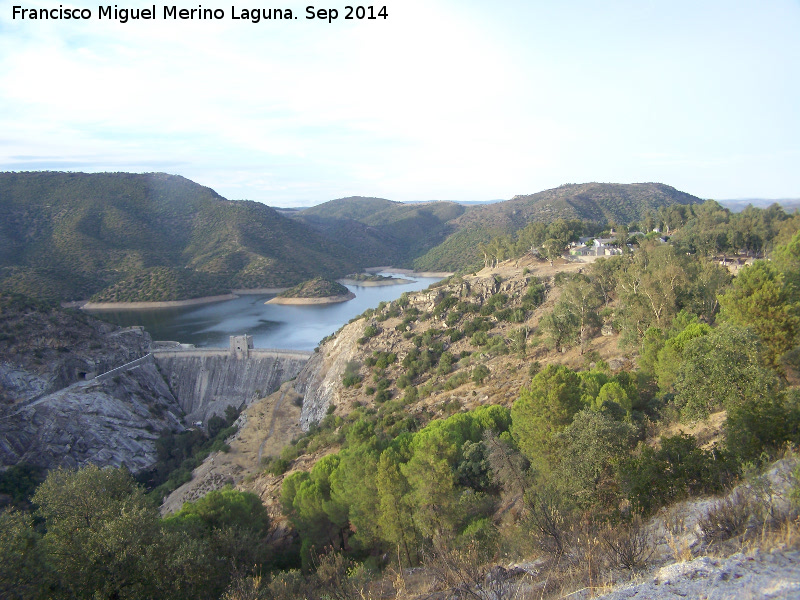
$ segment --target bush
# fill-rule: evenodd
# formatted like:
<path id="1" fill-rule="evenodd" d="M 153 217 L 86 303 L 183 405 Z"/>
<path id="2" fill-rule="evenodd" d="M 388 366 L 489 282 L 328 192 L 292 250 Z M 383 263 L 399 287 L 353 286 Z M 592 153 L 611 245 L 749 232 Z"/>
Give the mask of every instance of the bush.
<path id="1" fill-rule="evenodd" d="M 403 399 L 404 403 L 412 403 L 417 401 L 418 397 L 418 392 L 416 387 L 412 386 L 409 386 L 405 388 Z"/>
<path id="2" fill-rule="evenodd" d="M 291 463 L 290 461 L 283 458 L 277 457 L 278 458 L 273 457 L 265 460 L 265 471 L 275 476 L 279 476 L 287 471 Z"/>
<path id="3" fill-rule="evenodd" d="M 444 385 L 444 389 L 448 390 L 452 390 L 466 383 L 469 379 L 469 375 L 465 372 L 462 371 L 448 378 Z"/>
<path id="4" fill-rule="evenodd" d="M 648 446 L 642 446 L 638 455 L 622 460 L 619 465 L 619 475 L 622 488 L 632 505 L 644 514 L 649 514 L 659 507 L 690 496 L 718 493 L 730 483 L 738 472 L 737 468 L 727 455 L 714 451 L 707 451 L 698 447 L 695 438 L 684 434 L 661 439 L 661 448 L 656 450 Z"/>
<path id="5" fill-rule="evenodd" d="M 601 539 L 606 550 L 609 561 L 615 568 L 623 568 L 633 571 L 644 567 L 655 551 L 655 545 L 640 516 L 636 515 L 630 522 L 614 526 L 609 525 L 603 534 Z"/>
<path id="6" fill-rule="evenodd" d="M 359 373 L 360 365 L 355 361 L 350 361 L 346 364 L 343 376 L 343 385 L 346 387 L 351 387 L 356 385 L 362 381 L 362 377 Z"/>
<path id="7" fill-rule="evenodd" d="M 479 331 L 472 335 L 470 342 L 472 345 L 480 347 L 485 346 L 488 342 L 488 337 L 486 333 L 482 331 Z"/>
<path id="8" fill-rule="evenodd" d="M 724 541 L 745 532 L 749 520 L 753 512 L 753 506 L 744 493 L 737 491 L 730 496 L 715 503 L 705 516 L 701 518 L 698 524 L 704 538 L 710 541 Z"/>
<path id="9" fill-rule="evenodd" d="M 472 374 L 472 379 L 475 384 L 478 385 L 482 384 L 489 375 L 490 371 L 488 367 L 482 364 L 480 364 L 473 369 Z"/>

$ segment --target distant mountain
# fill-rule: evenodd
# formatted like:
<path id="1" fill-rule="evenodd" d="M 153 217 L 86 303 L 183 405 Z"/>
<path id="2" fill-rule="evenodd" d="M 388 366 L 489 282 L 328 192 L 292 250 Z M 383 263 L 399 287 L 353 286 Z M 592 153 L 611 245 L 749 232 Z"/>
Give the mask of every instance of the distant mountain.
<path id="1" fill-rule="evenodd" d="M 625 224 L 640 220 L 650 213 L 655 213 L 659 207 L 674 204 L 686 204 L 701 203 L 702 199 L 677 190 L 667 185 L 656 183 L 619 184 L 597 183 L 569 184 L 534 194 L 517 196 L 508 201 L 471 208 L 458 218 L 449 223 L 452 232 L 445 241 L 414 261 L 414 267 L 423 270 L 450 270 L 464 268 L 478 262 L 478 244 L 498 235 L 513 233 L 533 221 L 550 222 L 559 218 L 584 220 L 602 223 L 611 222 Z"/>
<path id="2" fill-rule="evenodd" d="M 467 212 L 465 207 L 453 202 L 441 201 L 408 204 L 379 198 L 349 197 L 330 201 L 292 215 L 298 220 L 316 229 L 332 241 L 345 241 L 357 257 L 362 266 L 410 266 L 413 259 L 444 241 L 448 231 L 448 223 Z"/>
<path id="3" fill-rule="evenodd" d="M 89 298 L 124 301 L 182 299 L 238 288 L 290 286 L 318 275 L 338 277 L 357 270 L 358 264 L 350 250 L 300 222 L 282 216 L 262 203 L 227 200 L 212 190 L 184 178 L 165 174 L 27 172 L 23 173 L 0 173 L 0 290 L 18 292 L 36 297 L 62 300 Z"/>
<path id="4" fill-rule="evenodd" d="M 757 208 L 765 208 L 773 204 L 778 204 L 787 212 L 793 212 L 800 208 L 800 198 L 772 199 L 748 198 L 744 199 L 740 199 L 718 200 L 719 203 L 733 212 L 740 212 L 750 205 Z"/>

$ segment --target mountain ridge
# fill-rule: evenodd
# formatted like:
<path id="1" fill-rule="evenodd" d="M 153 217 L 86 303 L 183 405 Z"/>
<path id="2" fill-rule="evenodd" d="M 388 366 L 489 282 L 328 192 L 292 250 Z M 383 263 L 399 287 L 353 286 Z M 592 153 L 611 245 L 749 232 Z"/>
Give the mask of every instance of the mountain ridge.
<path id="1" fill-rule="evenodd" d="M 34 172 L 30 173 L 0 173 L 0 289 L 51 299 L 72 300 L 94 296 L 98 300 L 121 301 L 185 299 L 195 287 L 199 295 L 237 288 L 284 287 L 322 274 L 345 275 L 358 267 L 352 251 L 299 222 L 282 216 L 269 206 L 251 201 L 230 201 L 206 187 L 179 176 L 163 174 Z M 177 282 L 188 278 L 190 286 L 176 284 L 163 289 L 141 289 L 153 269 L 167 270 L 166 280 Z"/>

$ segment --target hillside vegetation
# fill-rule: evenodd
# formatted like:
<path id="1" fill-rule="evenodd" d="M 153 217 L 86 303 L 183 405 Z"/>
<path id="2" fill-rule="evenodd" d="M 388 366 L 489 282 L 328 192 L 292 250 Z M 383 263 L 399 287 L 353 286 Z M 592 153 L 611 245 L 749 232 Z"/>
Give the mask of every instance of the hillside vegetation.
<path id="1" fill-rule="evenodd" d="M 472 598 L 481 599 L 581 597 L 672 559 L 686 561 L 700 553 L 729 554 L 775 542 L 775 559 L 795 572 L 800 510 L 800 470 L 794 449 L 800 441 L 800 217 L 777 210 L 752 212 L 754 230 L 763 231 L 758 253 L 770 255 L 732 273 L 705 252 L 704 219 L 718 220 L 717 234 L 736 230 L 712 203 L 670 224 L 676 244 L 646 238 L 622 254 L 588 264 L 543 260 L 528 254 L 461 276 L 368 310 L 320 345 L 311 362 L 331 361 L 323 382 L 298 377 L 297 387 L 336 388 L 308 431 L 237 482 L 239 492 L 223 487 L 162 520 L 124 470 L 51 472 L 32 497 L 36 511 L 0 512 L 0 593 L 26 598 L 156 597 L 290 600 L 294 598 Z M 708 567 L 708 585 L 726 579 Z M 728 249 L 737 237 L 713 238 Z M 248 490 L 260 490 L 262 503 Z"/>
<path id="2" fill-rule="evenodd" d="M 658 215 L 659 210 L 675 204 L 685 205 L 703 202 L 698 198 L 660 183 L 617 184 L 601 183 L 569 184 L 534 194 L 518 196 L 504 202 L 474 207 L 450 223 L 453 233 L 442 243 L 414 261 L 414 267 L 419 270 L 456 270 L 470 268 L 481 263 L 478 243 L 487 243 L 495 236 L 512 234 L 533 222 L 549 223 L 559 219 L 584 221 L 603 226 L 609 224 L 626 225 Z"/>
<path id="3" fill-rule="evenodd" d="M 287 298 L 322 298 L 347 295 L 349 291 L 346 287 L 334 281 L 318 277 L 312 280 L 304 282 L 279 294 L 278 297 Z"/>
<path id="4" fill-rule="evenodd" d="M 412 260 L 443 241 L 448 233 L 448 223 L 466 212 L 465 207 L 452 202 L 438 202 L 407 204 L 376 198 L 353 197 L 333 200 L 300 212 L 294 217 L 314 228 L 331 240 L 347 240 L 349 246 L 357 255 L 363 267 L 392 265 L 400 267 L 411 266 Z"/>
<path id="5" fill-rule="evenodd" d="M 353 271 L 358 264 L 349 250 L 296 221 L 280 216 L 275 210 L 256 202 L 228 201 L 209 189 L 183 178 L 164 174 L 99 173 L 95 174 L 42 172 L 38 173 L 0 173 L 0 289 L 48 299 L 87 299 L 128 301 L 143 300 L 176 300 L 239 288 L 284 287 L 323 273 L 340 276 Z"/>

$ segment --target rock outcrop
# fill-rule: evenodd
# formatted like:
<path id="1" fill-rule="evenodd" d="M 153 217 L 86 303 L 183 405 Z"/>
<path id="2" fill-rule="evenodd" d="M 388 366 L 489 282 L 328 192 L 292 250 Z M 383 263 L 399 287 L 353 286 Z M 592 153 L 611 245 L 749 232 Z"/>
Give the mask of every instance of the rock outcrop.
<path id="1" fill-rule="evenodd" d="M 0 465 L 7 466 L 23 462 L 47 468 L 67 467 L 73 468 L 91 464 L 102 466 L 125 466 L 134 472 L 150 466 L 156 459 L 155 442 L 163 428 L 182 430 L 180 407 L 153 363 L 146 362 L 111 378 L 95 381 L 80 382 L 17 407 L 0 416 Z"/>
<path id="2" fill-rule="evenodd" d="M 361 354 L 357 341 L 363 334 L 365 322 L 362 318 L 347 325 L 329 341 L 320 346 L 319 351 L 311 358 L 297 377 L 294 389 L 304 397 L 300 420 L 301 427 L 306 431 L 311 424 L 322 420 L 331 405 L 338 406 L 343 376 L 348 363 Z"/>

